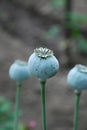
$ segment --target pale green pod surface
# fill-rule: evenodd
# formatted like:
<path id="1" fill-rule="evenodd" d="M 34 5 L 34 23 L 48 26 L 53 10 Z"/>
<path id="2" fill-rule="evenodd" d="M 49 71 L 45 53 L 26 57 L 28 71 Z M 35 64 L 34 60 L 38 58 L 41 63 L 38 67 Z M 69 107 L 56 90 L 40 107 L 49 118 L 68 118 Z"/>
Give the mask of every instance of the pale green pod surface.
<path id="1" fill-rule="evenodd" d="M 29 72 L 27 63 L 23 61 L 17 60 L 10 66 L 9 73 L 10 78 L 18 82 L 21 82 L 28 79 L 30 75 Z"/>
<path id="2" fill-rule="evenodd" d="M 68 83 L 73 89 L 81 91 L 82 90 L 87 89 L 87 66 L 82 65 L 78 64 L 79 65 L 75 65 L 69 72 L 67 77 L 67 81 Z"/>
<path id="3" fill-rule="evenodd" d="M 49 78 L 53 76 L 58 72 L 59 68 L 59 63 L 55 56 L 54 56 L 52 51 L 46 48 L 44 48 L 40 47 L 40 48 L 35 49 L 34 53 L 29 57 L 28 63 L 28 67 L 31 75 L 35 76 L 41 80 L 44 81 Z"/>

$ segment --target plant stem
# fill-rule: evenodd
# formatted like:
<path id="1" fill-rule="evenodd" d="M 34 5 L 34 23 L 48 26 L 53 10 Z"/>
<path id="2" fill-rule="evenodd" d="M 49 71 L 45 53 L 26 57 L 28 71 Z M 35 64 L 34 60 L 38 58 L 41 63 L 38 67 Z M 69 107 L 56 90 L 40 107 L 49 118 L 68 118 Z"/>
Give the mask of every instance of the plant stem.
<path id="1" fill-rule="evenodd" d="M 16 97 L 16 104 L 15 109 L 14 122 L 14 130 L 18 130 L 18 122 L 19 110 L 20 100 L 21 88 L 22 84 L 18 82 L 17 84 Z"/>
<path id="2" fill-rule="evenodd" d="M 46 100 L 45 87 L 46 81 L 42 81 L 40 82 L 41 84 L 41 97 L 42 111 L 42 120 L 43 126 L 43 130 L 47 130 L 46 119 Z"/>
<path id="3" fill-rule="evenodd" d="M 79 108 L 79 104 L 80 100 L 81 92 L 77 92 L 76 95 L 75 110 L 74 111 L 74 123 L 73 130 L 77 130 L 78 128 L 78 118 Z"/>

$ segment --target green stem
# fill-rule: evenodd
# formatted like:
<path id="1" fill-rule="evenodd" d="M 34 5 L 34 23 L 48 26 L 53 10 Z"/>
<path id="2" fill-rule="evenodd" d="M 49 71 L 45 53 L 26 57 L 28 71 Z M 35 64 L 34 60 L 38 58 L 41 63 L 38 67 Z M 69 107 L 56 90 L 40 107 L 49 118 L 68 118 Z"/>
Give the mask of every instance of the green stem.
<path id="1" fill-rule="evenodd" d="M 18 122 L 19 110 L 20 100 L 21 88 L 22 84 L 18 82 L 17 84 L 16 97 L 16 104 L 15 109 L 14 122 L 14 130 L 18 130 Z"/>
<path id="2" fill-rule="evenodd" d="M 45 88 L 46 81 L 42 81 L 40 82 L 41 84 L 41 97 L 42 111 L 42 120 L 43 126 L 43 130 L 47 130 L 46 119 L 46 101 Z"/>
<path id="3" fill-rule="evenodd" d="M 81 92 L 77 92 L 76 95 L 76 100 L 74 113 L 74 123 L 73 130 L 77 130 L 78 128 L 78 118 L 79 108 L 79 104 L 80 100 Z"/>

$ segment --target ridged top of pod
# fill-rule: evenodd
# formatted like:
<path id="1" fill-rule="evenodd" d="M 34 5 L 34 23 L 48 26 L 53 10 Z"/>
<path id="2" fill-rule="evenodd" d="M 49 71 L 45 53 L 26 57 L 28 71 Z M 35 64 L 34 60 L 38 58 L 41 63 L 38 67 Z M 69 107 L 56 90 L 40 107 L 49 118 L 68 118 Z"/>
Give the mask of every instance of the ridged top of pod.
<path id="1" fill-rule="evenodd" d="M 28 67 L 29 71 L 32 76 L 36 76 L 38 78 L 42 81 L 48 80 L 47 79 L 52 77 L 58 72 L 59 68 L 59 63 L 57 59 L 54 55 L 52 50 L 45 48 L 39 47 L 41 48 L 37 48 L 35 49 L 33 54 L 31 54 L 31 56 L 29 58 L 28 63 Z"/>
<path id="2" fill-rule="evenodd" d="M 75 65 L 69 72 L 67 77 L 67 81 L 70 86 L 76 90 L 80 91 L 86 89 L 87 89 L 87 66 L 79 64 Z"/>
<path id="3" fill-rule="evenodd" d="M 76 66 L 79 72 L 86 73 L 87 73 L 87 66 L 86 66 L 79 64 L 77 65 Z"/>
<path id="4" fill-rule="evenodd" d="M 52 56 L 53 55 L 53 51 L 47 48 L 45 48 L 39 47 L 41 48 L 36 48 L 34 51 L 37 56 L 42 58 L 45 59 L 48 57 Z"/>

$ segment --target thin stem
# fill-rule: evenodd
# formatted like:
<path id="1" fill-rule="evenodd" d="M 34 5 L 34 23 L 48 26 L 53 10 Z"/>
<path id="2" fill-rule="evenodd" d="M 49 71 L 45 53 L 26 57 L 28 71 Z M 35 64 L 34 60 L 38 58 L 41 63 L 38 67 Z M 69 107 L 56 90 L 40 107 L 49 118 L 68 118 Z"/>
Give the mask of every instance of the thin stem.
<path id="1" fill-rule="evenodd" d="M 76 100 L 74 113 L 74 123 L 73 130 L 77 130 L 78 128 L 78 120 L 79 108 L 79 104 L 80 100 L 81 92 L 77 93 L 76 94 Z"/>
<path id="2" fill-rule="evenodd" d="M 21 83 L 17 83 L 16 98 L 16 104 L 15 109 L 14 122 L 14 130 L 18 130 L 18 120 L 19 112 L 20 100 L 21 88 L 22 84 Z"/>
<path id="3" fill-rule="evenodd" d="M 41 84 L 41 97 L 42 111 L 42 120 L 43 126 L 43 130 L 47 130 L 46 117 L 46 100 L 45 87 L 46 81 L 42 81 L 40 82 Z"/>

